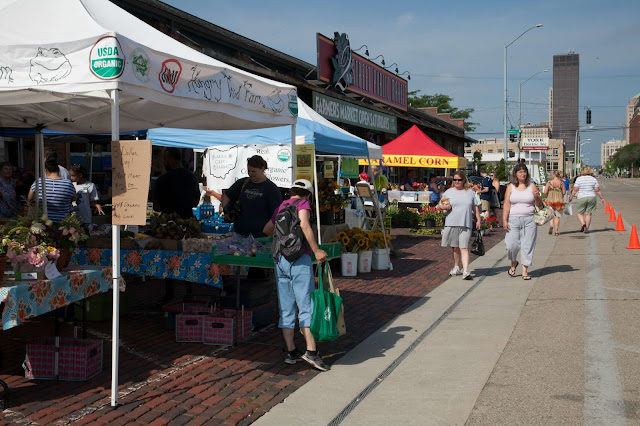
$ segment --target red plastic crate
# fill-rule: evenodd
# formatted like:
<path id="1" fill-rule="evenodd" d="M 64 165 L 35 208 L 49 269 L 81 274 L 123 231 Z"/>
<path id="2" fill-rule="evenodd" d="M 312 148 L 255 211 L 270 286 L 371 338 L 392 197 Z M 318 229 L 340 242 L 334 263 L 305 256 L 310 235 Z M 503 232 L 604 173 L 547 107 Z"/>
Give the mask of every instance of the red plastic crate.
<path id="1" fill-rule="evenodd" d="M 176 325 L 175 329 L 176 333 L 176 342 L 190 342 L 203 343 L 203 321 L 204 315 L 189 313 L 176 314 Z"/>
<path id="2" fill-rule="evenodd" d="M 102 371 L 103 349 L 103 340 L 85 339 L 59 338 L 58 375 L 57 380 L 84 381 L 94 376 Z M 55 380 L 55 337 L 45 337 L 27 345 L 25 360 L 23 364 L 25 371 L 25 377 L 29 379 L 44 379 Z"/>
<path id="3" fill-rule="evenodd" d="M 219 311 L 213 314 L 204 317 L 203 328 L 203 341 L 205 344 L 220 345 L 233 345 L 234 343 L 235 310 L 231 309 L 225 309 L 221 312 Z M 252 326 L 252 313 L 248 311 L 239 310 L 238 317 L 237 337 L 238 341 L 244 341 L 250 338 Z"/>

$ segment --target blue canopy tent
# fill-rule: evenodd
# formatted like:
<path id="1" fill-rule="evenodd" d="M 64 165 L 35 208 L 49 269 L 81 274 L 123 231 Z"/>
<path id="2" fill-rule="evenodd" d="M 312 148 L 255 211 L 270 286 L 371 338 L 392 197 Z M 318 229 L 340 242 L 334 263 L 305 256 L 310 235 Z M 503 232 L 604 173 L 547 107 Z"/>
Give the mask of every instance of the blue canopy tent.
<path id="1" fill-rule="evenodd" d="M 156 128 L 148 130 L 147 137 L 154 145 L 181 148 L 204 149 L 216 146 L 225 146 L 271 144 L 291 144 L 291 125 L 274 128 L 224 131 L 194 130 L 167 128 Z M 317 154 L 366 158 L 370 162 L 370 158 L 382 159 L 382 151 L 381 147 L 349 133 L 324 118 L 298 98 L 298 113 L 295 137 L 304 136 L 305 144 L 313 144 Z M 317 181 L 314 180 L 316 201 L 316 215 L 318 219 L 318 237 L 320 241 L 319 207 Z"/>

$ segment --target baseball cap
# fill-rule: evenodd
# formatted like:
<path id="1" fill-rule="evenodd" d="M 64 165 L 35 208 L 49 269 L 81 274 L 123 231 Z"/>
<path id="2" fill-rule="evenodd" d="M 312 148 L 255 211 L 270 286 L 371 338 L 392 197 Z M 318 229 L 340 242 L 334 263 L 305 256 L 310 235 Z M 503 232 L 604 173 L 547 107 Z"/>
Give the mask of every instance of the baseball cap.
<path id="1" fill-rule="evenodd" d="M 297 179 L 293 184 L 292 188 L 296 187 L 307 190 L 313 194 L 314 192 L 314 188 L 310 181 L 305 179 Z"/>

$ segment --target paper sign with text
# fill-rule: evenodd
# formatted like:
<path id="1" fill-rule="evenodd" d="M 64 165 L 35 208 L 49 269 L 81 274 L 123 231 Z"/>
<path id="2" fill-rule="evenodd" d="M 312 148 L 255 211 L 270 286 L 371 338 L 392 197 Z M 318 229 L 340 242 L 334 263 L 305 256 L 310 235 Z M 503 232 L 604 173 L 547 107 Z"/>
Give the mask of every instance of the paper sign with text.
<path id="1" fill-rule="evenodd" d="M 295 162 L 295 179 L 306 179 L 313 183 L 314 179 L 314 170 L 315 152 L 314 145 L 309 144 L 305 145 L 296 145 Z"/>
<path id="2" fill-rule="evenodd" d="M 146 225 L 146 219 L 147 203 L 149 188 L 151 162 L 152 144 L 151 140 L 134 140 L 130 141 L 112 141 L 112 193 L 113 197 L 112 224 L 117 225 Z"/>

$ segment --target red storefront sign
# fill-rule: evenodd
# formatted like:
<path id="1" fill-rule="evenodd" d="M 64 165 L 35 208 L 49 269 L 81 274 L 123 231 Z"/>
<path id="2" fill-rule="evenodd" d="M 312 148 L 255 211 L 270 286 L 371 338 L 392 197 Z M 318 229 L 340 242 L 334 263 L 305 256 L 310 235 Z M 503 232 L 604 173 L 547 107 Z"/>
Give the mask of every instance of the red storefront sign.
<path id="1" fill-rule="evenodd" d="M 406 80 L 393 74 L 389 71 L 357 54 L 352 52 L 349 49 L 342 54 L 351 56 L 351 61 L 346 61 L 351 68 L 352 82 L 350 77 L 349 83 L 345 89 L 350 92 L 354 92 L 396 108 L 406 111 L 408 102 L 408 84 Z M 319 80 L 332 84 L 332 75 L 336 69 L 332 60 L 337 54 L 334 41 L 320 34 L 317 34 L 317 47 L 318 57 L 317 72 Z"/>

